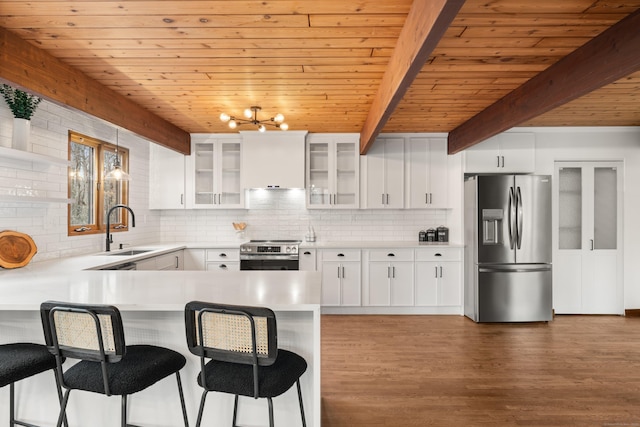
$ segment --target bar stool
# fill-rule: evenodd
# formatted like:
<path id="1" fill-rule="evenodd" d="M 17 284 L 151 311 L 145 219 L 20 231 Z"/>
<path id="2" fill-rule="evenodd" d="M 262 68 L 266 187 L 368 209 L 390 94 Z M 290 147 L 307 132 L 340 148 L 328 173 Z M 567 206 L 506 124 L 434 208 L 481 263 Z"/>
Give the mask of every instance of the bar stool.
<path id="1" fill-rule="evenodd" d="M 185 305 L 185 322 L 188 348 L 194 354 L 200 356 L 201 368 L 197 381 L 204 389 L 201 399 L 196 426 L 199 427 L 202 419 L 207 393 L 213 391 L 235 394 L 232 426 L 236 427 L 238 400 L 239 395 L 267 399 L 269 414 L 269 426 L 274 427 L 273 406 L 272 398 L 283 394 L 296 383 L 302 423 L 302 427 L 306 426 L 300 383 L 300 378 L 307 368 L 307 362 L 296 353 L 278 348 L 276 320 L 274 312 L 268 308 L 243 306 L 224 305 L 193 301 Z M 205 363 L 205 358 L 211 360 Z"/>
<path id="2" fill-rule="evenodd" d="M 55 358 L 44 345 L 29 343 L 12 343 L 0 345 L 0 388 L 9 385 L 10 387 L 10 403 L 9 426 L 12 427 L 19 425 L 27 427 L 38 427 L 37 425 L 15 419 L 15 383 L 19 381 L 49 370 L 53 370 L 57 378 Z M 58 397 L 61 402 L 62 394 L 56 377 L 56 384 L 58 392 Z M 66 418 L 64 422 L 67 427 Z"/>
<path id="3" fill-rule="evenodd" d="M 179 371 L 184 367 L 186 360 L 182 354 L 163 347 L 148 345 L 137 345 L 125 346 L 124 331 L 120 312 L 116 307 L 105 305 L 87 305 L 50 301 L 41 304 L 41 314 L 47 347 L 55 357 L 58 383 L 65 391 L 58 420 L 57 427 L 61 426 L 70 391 L 74 389 L 103 394 L 121 396 L 121 427 L 135 427 L 127 423 L 127 401 L 128 395 L 141 391 L 172 374 L 176 375 L 184 425 L 188 427 L 188 422 L 182 386 Z M 64 357 L 81 360 L 64 372 L 62 366 Z"/>

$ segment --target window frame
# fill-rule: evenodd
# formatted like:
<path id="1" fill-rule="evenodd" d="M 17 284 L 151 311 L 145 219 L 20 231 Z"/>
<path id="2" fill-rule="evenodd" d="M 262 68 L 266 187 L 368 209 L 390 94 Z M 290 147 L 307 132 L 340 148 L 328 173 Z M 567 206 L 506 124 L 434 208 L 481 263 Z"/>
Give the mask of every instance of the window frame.
<path id="1" fill-rule="evenodd" d="M 72 202 L 69 203 L 67 210 L 67 220 L 68 236 L 75 236 L 101 234 L 106 233 L 106 221 L 104 209 L 105 203 L 104 178 L 106 174 L 104 160 L 105 152 L 117 153 L 120 158 L 122 170 L 128 173 L 129 167 L 129 150 L 125 148 L 85 135 L 70 130 L 68 136 L 68 158 L 71 162 L 72 154 L 72 143 L 77 143 L 92 147 L 94 168 L 93 173 L 93 216 L 96 222 L 92 224 L 79 224 L 71 225 Z M 110 233 L 129 231 L 129 215 L 120 215 L 121 221 L 116 221 L 110 224 Z M 128 181 L 121 181 L 120 203 L 128 205 L 129 199 L 129 185 Z M 71 178 L 73 173 L 71 164 L 68 169 L 68 198 L 72 198 Z"/>

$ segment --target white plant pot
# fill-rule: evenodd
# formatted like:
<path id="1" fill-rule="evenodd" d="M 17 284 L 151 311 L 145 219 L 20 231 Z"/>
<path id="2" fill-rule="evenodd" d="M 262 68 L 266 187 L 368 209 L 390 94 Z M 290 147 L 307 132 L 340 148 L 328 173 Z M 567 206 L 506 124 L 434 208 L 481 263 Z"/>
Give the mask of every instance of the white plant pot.
<path id="1" fill-rule="evenodd" d="M 30 140 L 30 136 L 31 124 L 30 120 L 19 118 L 14 118 L 13 126 L 12 141 L 12 148 L 24 151 L 32 151 Z"/>

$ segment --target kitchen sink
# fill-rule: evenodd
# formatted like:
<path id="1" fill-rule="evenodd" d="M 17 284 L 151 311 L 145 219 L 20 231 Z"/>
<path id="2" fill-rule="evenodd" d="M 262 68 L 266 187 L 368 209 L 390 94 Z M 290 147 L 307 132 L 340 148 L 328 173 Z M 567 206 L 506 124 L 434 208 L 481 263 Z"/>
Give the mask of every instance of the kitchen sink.
<path id="1" fill-rule="evenodd" d="M 152 251 L 150 250 L 137 250 L 133 249 L 133 250 L 122 251 L 105 253 L 107 254 L 104 255 L 111 256 L 129 256 L 141 254 Z"/>

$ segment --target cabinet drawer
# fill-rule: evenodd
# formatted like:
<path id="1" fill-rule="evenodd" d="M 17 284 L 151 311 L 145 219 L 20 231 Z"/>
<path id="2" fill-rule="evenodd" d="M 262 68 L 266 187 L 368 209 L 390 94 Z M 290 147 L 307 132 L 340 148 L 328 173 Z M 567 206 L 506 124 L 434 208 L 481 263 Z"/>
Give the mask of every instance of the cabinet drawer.
<path id="1" fill-rule="evenodd" d="M 206 271 L 240 271 L 239 262 L 234 261 L 232 262 L 208 262 L 206 265 Z"/>
<path id="2" fill-rule="evenodd" d="M 231 249 L 223 248 L 225 249 L 206 249 L 206 262 L 215 261 L 239 261 L 239 249 L 235 248 Z"/>
<path id="3" fill-rule="evenodd" d="M 322 261 L 360 261 L 360 250 L 354 249 L 326 249 L 322 251 Z"/>
<path id="4" fill-rule="evenodd" d="M 377 249 L 369 251 L 369 257 L 370 261 L 413 261 L 414 257 L 414 249 L 401 249 L 393 248 L 391 249 Z"/>
<path id="5" fill-rule="evenodd" d="M 416 261 L 460 261 L 462 252 L 461 248 L 446 248 L 424 248 L 416 249 Z"/>

